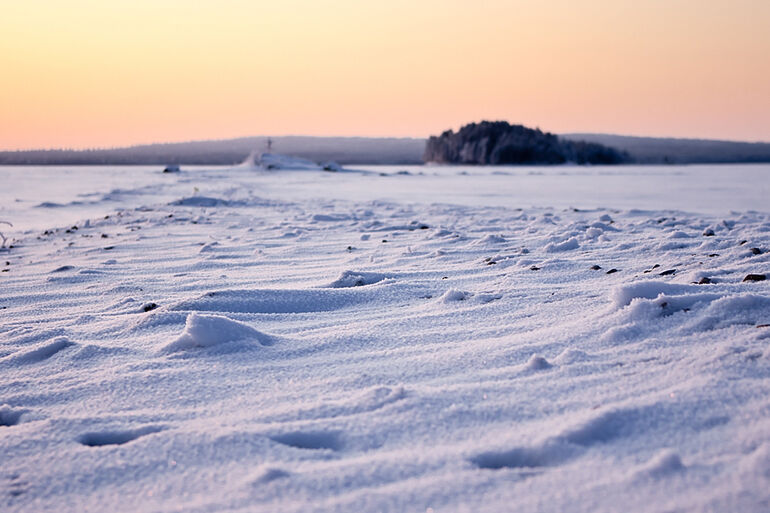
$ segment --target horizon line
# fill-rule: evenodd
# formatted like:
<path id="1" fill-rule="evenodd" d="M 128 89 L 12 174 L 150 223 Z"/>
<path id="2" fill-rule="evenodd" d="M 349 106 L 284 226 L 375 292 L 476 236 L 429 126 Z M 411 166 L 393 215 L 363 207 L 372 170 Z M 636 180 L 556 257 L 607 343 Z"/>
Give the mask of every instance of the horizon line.
<path id="1" fill-rule="evenodd" d="M 433 135 L 423 137 L 415 136 L 387 136 L 329 135 L 285 134 L 272 134 L 250 135 L 196 139 L 131 143 L 115 146 L 47 147 L 32 147 L 9 149 L 0 148 L 0 153 L 18 153 L 40 151 L 73 151 L 77 152 L 96 151 L 108 151 L 158 145 L 169 145 L 228 141 L 240 139 L 263 138 L 289 138 L 293 137 L 300 138 L 329 139 L 375 139 L 426 140 Z M 633 138 L 658 139 L 689 141 L 698 141 L 721 142 L 753 144 L 770 144 L 770 140 L 751 140 L 728 138 L 691 137 L 656 135 L 644 135 L 589 131 L 551 132 L 542 129 L 538 126 L 530 127 L 562 137 L 587 135 L 594 136 L 609 136 Z M 460 126 L 477 123 L 481 121 L 473 121 Z M 519 124 L 525 126 L 519 123 L 509 123 L 513 125 Z M 456 130 L 452 128 L 447 130 Z"/>

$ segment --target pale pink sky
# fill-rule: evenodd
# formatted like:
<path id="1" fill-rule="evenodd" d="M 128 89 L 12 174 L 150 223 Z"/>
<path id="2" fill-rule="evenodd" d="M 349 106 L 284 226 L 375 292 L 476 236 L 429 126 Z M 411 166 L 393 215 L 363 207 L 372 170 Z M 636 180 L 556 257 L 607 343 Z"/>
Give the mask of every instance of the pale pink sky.
<path id="1" fill-rule="evenodd" d="M 284 134 L 424 137 L 480 119 L 502 119 L 558 132 L 592 132 L 770 141 L 770 3 L 766 0 L 701 1 L 681 0 L 540 0 L 412 1 L 314 0 L 248 1 L 139 0 L 106 2 L 93 0 L 3 2 L 0 28 L 0 149 L 43 147 L 101 147 L 153 142 Z"/>

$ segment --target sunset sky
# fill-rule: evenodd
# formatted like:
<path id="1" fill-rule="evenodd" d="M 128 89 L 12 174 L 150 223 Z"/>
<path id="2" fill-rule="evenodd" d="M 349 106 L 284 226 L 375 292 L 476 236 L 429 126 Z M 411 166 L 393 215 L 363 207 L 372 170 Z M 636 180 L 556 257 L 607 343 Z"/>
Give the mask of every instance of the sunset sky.
<path id="1" fill-rule="evenodd" d="M 0 0 L 0 149 L 116 146 L 139 143 L 285 134 L 422 137 L 480 119 L 501 119 L 558 132 L 589 132 L 770 141 L 770 0 L 511 0 L 507 1 L 333 0 L 131 0 Z"/>

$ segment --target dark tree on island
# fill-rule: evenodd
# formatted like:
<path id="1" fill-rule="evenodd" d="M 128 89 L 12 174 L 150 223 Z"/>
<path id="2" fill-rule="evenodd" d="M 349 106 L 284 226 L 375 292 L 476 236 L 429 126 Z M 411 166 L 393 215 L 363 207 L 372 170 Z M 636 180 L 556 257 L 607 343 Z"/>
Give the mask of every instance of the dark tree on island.
<path id="1" fill-rule="evenodd" d="M 580 141 L 563 140 L 553 134 L 521 125 L 512 125 L 503 121 L 483 121 L 465 125 L 456 133 L 451 130 L 446 131 L 439 136 L 431 136 L 427 142 L 423 160 L 427 162 L 458 164 L 502 165 L 507 164 L 543 164 L 547 165 L 568 163 L 587 164 L 616 164 L 625 163 L 631 160 L 628 154 L 600 144 Z"/>

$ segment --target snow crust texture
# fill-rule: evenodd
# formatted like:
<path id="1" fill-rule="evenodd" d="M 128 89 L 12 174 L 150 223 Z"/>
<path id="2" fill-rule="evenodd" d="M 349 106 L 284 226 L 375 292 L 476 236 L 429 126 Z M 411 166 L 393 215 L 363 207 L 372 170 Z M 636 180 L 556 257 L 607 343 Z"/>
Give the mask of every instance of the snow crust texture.
<path id="1" fill-rule="evenodd" d="M 0 508 L 4 512 L 57 511 L 313 512 L 538 511 L 546 512 L 767 511 L 770 507 L 770 281 L 744 278 L 770 274 L 770 213 L 738 212 L 726 216 L 647 210 L 526 208 L 356 200 L 354 187 L 348 200 L 260 198 L 262 175 L 234 191 L 220 176 L 199 180 L 201 194 L 120 210 L 18 238 L 0 257 L 5 264 L 0 283 Z M 321 173 L 303 178 L 331 188 L 339 174 Z M 183 172 L 167 177 L 188 186 L 191 177 Z M 372 177 L 360 175 L 361 187 L 370 187 Z"/>

